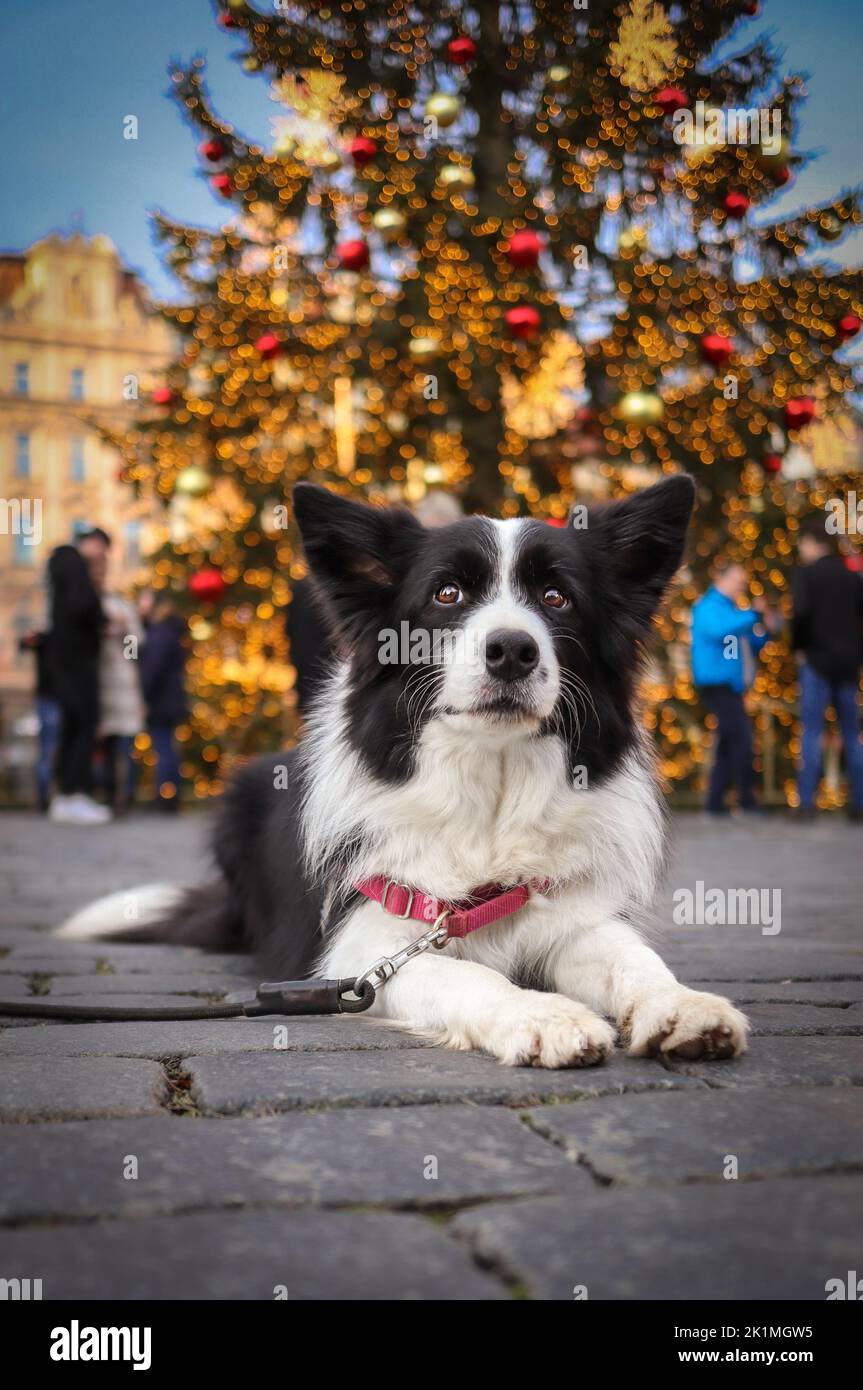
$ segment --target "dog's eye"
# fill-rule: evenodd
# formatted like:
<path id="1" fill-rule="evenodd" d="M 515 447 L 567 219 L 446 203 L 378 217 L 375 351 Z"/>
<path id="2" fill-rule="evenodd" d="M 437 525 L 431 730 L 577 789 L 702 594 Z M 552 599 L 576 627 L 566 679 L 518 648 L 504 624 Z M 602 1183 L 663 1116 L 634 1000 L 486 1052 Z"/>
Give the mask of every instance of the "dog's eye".
<path id="1" fill-rule="evenodd" d="M 455 583 L 449 582 L 442 585 L 434 594 L 434 601 L 443 605 L 451 605 L 463 602 L 463 594 L 461 588 Z"/>
<path id="2" fill-rule="evenodd" d="M 568 600 L 560 590 L 552 586 L 544 588 L 542 599 L 543 603 L 552 608 L 561 609 L 567 606 Z"/>

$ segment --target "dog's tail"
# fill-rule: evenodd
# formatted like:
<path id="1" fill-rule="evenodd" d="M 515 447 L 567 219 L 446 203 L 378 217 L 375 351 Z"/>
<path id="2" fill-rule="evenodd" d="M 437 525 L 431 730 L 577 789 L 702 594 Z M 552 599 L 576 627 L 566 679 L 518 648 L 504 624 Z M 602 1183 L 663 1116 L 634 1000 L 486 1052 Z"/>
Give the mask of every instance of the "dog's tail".
<path id="1" fill-rule="evenodd" d="M 57 930 L 55 935 L 66 940 L 99 940 L 129 943 L 162 943 L 188 945 L 219 951 L 242 950 L 242 921 L 226 884 L 222 881 L 198 888 L 186 888 L 168 885 L 151 885 L 117 892 L 93 902 L 70 917 Z"/>

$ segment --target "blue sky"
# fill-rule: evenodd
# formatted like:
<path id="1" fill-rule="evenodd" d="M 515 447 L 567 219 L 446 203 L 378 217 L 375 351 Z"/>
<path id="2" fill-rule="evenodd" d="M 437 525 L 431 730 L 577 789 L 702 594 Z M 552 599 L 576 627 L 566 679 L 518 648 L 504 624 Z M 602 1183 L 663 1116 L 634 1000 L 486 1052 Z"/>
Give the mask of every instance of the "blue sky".
<path id="1" fill-rule="evenodd" d="M 1 5 L 3 50 L 0 54 L 0 188 L 0 249 L 18 249 L 54 229 L 68 229 L 78 221 L 88 233 L 106 232 L 159 294 L 170 294 L 174 282 L 161 266 L 152 243 L 146 212 L 157 206 L 182 221 L 216 227 L 224 210 L 199 175 L 194 136 L 167 94 L 169 60 L 205 53 L 211 97 L 218 112 L 251 138 L 268 141 L 270 117 L 277 112 L 264 77 L 246 75 L 230 55 L 237 50 L 237 38 L 216 28 L 209 0 L 11 0 Z M 778 216 L 826 198 L 863 179 L 863 157 L 860 153 L 860 64 L 863 51 L 863 6 L 855 0 L 765 0 L 760 17 L 746 26 L 754 33 L 769 32 L 784 53 L 786 69 L 811 74 L 797 148 L 822 153 L 773 206 Z M 844 263 L 863 264 L 863 233 L 854 233 L 830 253 Z M 123 140 L 122 120 L 131 113 L 139 118 L 139 140 Z"/>

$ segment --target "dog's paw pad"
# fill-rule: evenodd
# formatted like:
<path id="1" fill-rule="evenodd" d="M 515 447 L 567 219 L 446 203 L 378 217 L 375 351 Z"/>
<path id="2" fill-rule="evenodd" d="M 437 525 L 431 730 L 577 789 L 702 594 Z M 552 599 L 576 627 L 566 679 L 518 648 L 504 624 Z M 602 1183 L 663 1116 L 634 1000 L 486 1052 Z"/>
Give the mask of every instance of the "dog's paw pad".
<path id="1" fill-rule="evenodd" d="M 584 1007 L 562 996 L 524 990 L 519 998 L 498 1011 L 475 1031 L 475 1045 L 507 1065 L 547 1068 L 592 1067 L 603 1061 L 615 1045 L 615 1032 L 610 1024 Z"/>
<path id="2" fill-rule="evenodd" d="M 630 1025 L 630 1054 L 638 1056 L 660 1056 L 685 1061 L 726 1060 L 745 1051 L 748 1022 L 744 1015 L 727 1000 L 719 996 L 688 989 L 684 986 L 675 986 L 634 1009 Z"/>

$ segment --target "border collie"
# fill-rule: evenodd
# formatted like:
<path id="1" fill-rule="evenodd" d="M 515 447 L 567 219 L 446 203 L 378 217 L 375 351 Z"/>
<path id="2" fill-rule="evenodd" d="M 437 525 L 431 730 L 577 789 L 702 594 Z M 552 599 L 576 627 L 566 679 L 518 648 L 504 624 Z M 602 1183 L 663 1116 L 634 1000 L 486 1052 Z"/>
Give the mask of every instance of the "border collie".
<path id="1" fill-rule="evenodd" d="M 429 928 L 403 912 L 417 894 L 460 909 L 519 887 L 518 909 L 411 961 L 379 988 L 371 1013 L 452 1048 L 481 1050 L 508 1064 L 558 1068 L 597 1064 L 611 1051 L 618 1031 L 631 1054 L 724 1059 L 745 1049 L 747 1020 L 727 999 L 682 986 L 640 933 L 664 862 L 665 818 L 650 751 L 634 708 L 641 653 L 665 589 L 681 562 L 694 493 L 691 478 L 677 474 L 630 498 L 589 508 L 580 527 L 552 528 L 536 520 L 472 518 L 429 531 L 407 512 L 355 503 L 309 483 L 296 486 L 293 502 L 313 583 L 339 652 L 298 748 L 259 760 L 242 771 L 224 795 L 214 840 L 220 878 L 207 889 L 156 889 L 146 913 L 125 937 L 256 951 L 271 978 L 362 976 L 371 963 L 400 951 Z M 60 931 L 67 936 L 120 935 L 111 899 L 72 918 Z M 385 884 L 382 904 L 367 891 L 371 881 Z"/>

